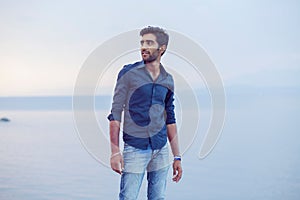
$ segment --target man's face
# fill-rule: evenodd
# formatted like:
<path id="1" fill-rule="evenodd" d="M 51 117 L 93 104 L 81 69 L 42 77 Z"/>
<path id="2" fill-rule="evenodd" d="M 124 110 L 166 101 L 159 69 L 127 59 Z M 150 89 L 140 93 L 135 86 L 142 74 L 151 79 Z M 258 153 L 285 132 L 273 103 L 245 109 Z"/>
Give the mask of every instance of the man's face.
<path id="1" fill-rule="evenodd" d="M 142 37 L 141 42 L 140 40 L 141 46 L 141 51 L 142 59 L 143 59 L 145 63 L 149 63 L 155 61 L 157 58 L 161 56 L 160 53 L 161 53 L 159 49 L 159 45 L 156 41 L 156 37 L 154 34 L 148 33 L 150 34 L 144 34 Z"/>

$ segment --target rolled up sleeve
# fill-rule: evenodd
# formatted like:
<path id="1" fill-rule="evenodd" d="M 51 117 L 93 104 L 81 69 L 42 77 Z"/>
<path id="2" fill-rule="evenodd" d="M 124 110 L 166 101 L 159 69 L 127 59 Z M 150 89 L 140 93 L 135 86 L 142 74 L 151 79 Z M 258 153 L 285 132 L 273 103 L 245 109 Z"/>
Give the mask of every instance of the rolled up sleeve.
<path id="1" fill-rule="evenodd" d="M 121 116 L 124 109 L 126 99 L 127 95 L 128 88 L 126 80 L 126 76 L 123 76 L 125 71 L 121 70 L 118 75 L 118 77 L 114 92 L 112 107 L 111 112 L 107 117 L 109 121 L 116 120 L 121 122 Z"/>
<path id="2" fill-rule="evenodd" d="M 170 88 L 168 91 L 165 101 L 166 120 L 166 124 L 171 124 L 176 123 L 176 121 L 174 109 L 175 109 L 174 102 L 174 94 L 173 90 L 174 91 L 172 87 L 172 91 Z"/>

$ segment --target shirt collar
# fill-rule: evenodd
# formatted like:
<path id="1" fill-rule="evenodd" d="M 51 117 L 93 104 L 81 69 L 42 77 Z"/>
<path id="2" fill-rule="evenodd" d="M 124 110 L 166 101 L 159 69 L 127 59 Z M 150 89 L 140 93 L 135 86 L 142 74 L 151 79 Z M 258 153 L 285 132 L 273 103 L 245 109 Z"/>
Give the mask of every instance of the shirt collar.
<path id="1" fill-rule="evenodd" d="M 160 72 L 163 77 L 167 77 L 168 74 L 162 64 L 160 62 Z M 137 69 L 144 68 L 147 66 L 145 64 L 144 61 L 141 61 L 137 67 Z"/>

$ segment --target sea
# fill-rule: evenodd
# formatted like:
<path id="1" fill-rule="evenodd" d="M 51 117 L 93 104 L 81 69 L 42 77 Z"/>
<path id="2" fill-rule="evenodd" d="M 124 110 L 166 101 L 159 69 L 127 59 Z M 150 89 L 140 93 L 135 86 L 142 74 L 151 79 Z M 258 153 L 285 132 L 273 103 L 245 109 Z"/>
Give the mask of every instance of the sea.
<path id="1" fill-rule="evenodd" d="M 199 159 L 199 152 L 205 133 L 205 128 L 200 129 L 193 141 L 183 154 L 182 160 L 183 172 L 182 180 L 178 183 L 172 182 L 172 167 L 170 169 L 167 181 L 166 199 L 175 200 L 300 200 L 300 88 L 270 88 L 266 89 L 254 88 L 250 89 L 244 88 L 235 89 L 226 88 L 226 115 L 224 125 L 217 143 L 209 154 L 205 158 Z M 0 119 L 6 117 L 10 122 L 0 121 L 0 200 L 118 200 L 120 176 L 112 171 L 107 164 L 108 161 L 100 162 L 86 147 L 77 129 L 72 106 L 72 96 L 33 96 L 29 97 L 0 97 Z M 108 123 L 106 117 L 110 109 L 111 97 L 98 97 L 95 113 L 105 135 L 108 135 Z M 210 108 L 203 108 L 199 124 L 210 122 Z M 146 200 L 148 181 L 144 180 L 139 196 L 139 200 Z M 180 138 L 184 138 L 187 133 L 179 131 Z"/>

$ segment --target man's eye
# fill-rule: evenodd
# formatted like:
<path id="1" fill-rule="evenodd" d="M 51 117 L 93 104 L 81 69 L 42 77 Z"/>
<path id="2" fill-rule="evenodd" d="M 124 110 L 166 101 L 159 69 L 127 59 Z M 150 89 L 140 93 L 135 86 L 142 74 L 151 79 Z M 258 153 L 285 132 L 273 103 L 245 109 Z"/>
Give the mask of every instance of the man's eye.
<path id="1" fill-rule="evenodd" d="M 148 40 L 144 41 L 140 41 L 140 45 L 142 46 L 146 43 L 147 46 L 152 46 L 154 43 L 154 41 Z"/>

